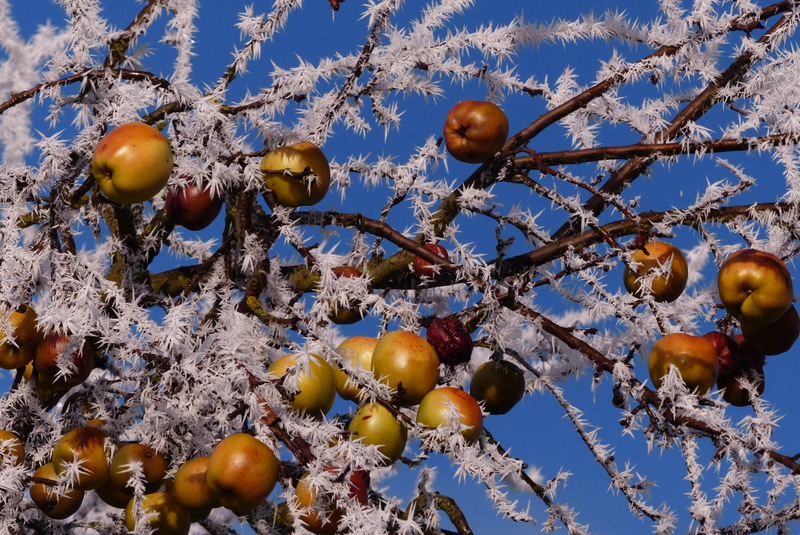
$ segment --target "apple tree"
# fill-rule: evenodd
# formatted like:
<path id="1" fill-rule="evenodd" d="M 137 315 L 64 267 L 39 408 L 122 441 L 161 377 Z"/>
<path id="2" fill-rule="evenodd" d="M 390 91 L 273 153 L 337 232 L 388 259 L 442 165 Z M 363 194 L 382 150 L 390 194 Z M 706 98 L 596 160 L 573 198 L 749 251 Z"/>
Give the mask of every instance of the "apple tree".
<path id="1" fill-rule="evenodd" d="M 457 533 L 493 530 L 592 532 L 785 533 L 800 520 L 800 471 L 793 345 L 800 331 L 792 284 L 800 234 L 800 2 L 727 0 L 573 3 L 379 0 L 254 2 L 169 0 L 131 2 L 0 0 L 0 480 L 0 533 Z"/>

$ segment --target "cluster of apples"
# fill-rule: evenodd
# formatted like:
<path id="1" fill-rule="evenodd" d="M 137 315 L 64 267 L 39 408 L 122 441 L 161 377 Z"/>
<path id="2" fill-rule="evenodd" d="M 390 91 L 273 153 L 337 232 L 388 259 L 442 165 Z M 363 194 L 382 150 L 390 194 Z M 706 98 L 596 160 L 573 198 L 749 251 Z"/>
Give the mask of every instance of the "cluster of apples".
<path id="1" fill-rule="evenodd" d="M 51 461 L 36 469 L 30 491 L 31 499 L 44 514 L 53 519 L 66 519 L 79 510 L 87 492 L 94 491 L 102 501 L 113 507 L 125 510 L 125 521 L 129 530 L 135 530 L 137 519 L 146 518 L 152 533 L 163 535 L 184 535 L 189 532 L 191 522 L 204 519 L 214 507 L 225 507 L 240 514 L 262 504 L 278 481 L 279 461 L 270 448 L 252 435 L 244 432 L 232 434 L 218 443 L 209 455 L 190 459 L 180 465 L 172 478 L 166 479 L 169 463 L 163 454 L 144 444 L 134 443 L 115 444 L 99 424 L 73 428 L 54 445 Z M 24 458 L 23 443 L 16 434 L 0 431 L 0 444 L 8 444 L 0 452 L 18 465 Z M 142 492 L 137 496 L 135 486 Z"/>
<path id="2" fill-rule="evenodd" d="M 720 299 L 728 315 L 737 321 L 743 333 L 732 336 L 717 330 L 698 336 L 682 333 L 671 333 L 658 340 L 648 354 L 648 369 L 653 384 L 658 388 L 671 367 L 676 367 L 688 388 L 702 395 L 708 393 L 715 385 L 723 391 L 723 398 L 733 405 L 744 406 L 752 402 L 750 391 L 743 387 L 742 378 L 756 385 L 756 392 L 763 393 L 765 357 L 784 353 L 790 349 L 800 335 L 800 318 L 793 304 L 793 284 L 789 270 L 781 259 L 769 253 L 753 249 L 743 249 L 729 256 L 718 269 L 717 282 Z M 673 301 L 683 292 L 688 276 L 687 262 L 679 249 L 667 243 L 653 242 L 633 254 L 634 268 L 625 268 L 624 283 L 627 290 L 636 295 L 651 294 L 656 301 Z"/>
<path id="3" fill-rule="evenodd" d="M 95 355 L 89 340 L 76 341 L 67 333 L 52 332 L 43 335 L 37 326 L 37 314 L 32 306 L 22 305 L 6 318 L 7 331 L 0 327 L 0 368 L 12 370 L 23 368 L 25 379 L 31 379 L 35 370 L 37 379 L 36 385 L 37 393 L 44 396 L 57 395 L 84 382 L 95 367 Z M 59 358 L 63 355 L 69 355 L 65 360 L 69 373 L 62 372 L 58 364 Z"/>
<path id="4" fill-rule="evenodd" d="M 173 169 L 173 156 L 169 141 L 155 128 L 142 122 L 130 122 L 117 127 L 101 139 L 92 156 L 91 173 L 105 197 L 117 203 L 128 204 L 143 202 L 158 194 L 166 186 Z M 327 193 L 330 183 L 330 169 L 327 159 L 319 147 L 310 142 L 301 142 L 281 147 L 267 153 L 261 161 L 262 178 L 279 205 L 291 207 L 317 204 Z M 175 223 L 191 230 L 201 230 L 211 224 L 221 210 L 223 200 L 205 185 L 188 182 L 183 186 L 177 187 L 168 192 L 166 203 L 167 212 Z"/>

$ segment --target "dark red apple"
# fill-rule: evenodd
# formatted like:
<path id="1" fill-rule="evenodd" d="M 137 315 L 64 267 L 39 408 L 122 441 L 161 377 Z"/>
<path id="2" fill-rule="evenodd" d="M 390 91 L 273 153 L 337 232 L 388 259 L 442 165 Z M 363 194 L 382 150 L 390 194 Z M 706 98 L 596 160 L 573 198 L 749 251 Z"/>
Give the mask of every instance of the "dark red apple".
<path id="1" fill-rule="evenodd" d="M 194 231 L 202 230 L 210 225 L 221 211 L 223 202 L 221 198 L 211 192 L 210 188 L 198 186 L 194 183 L 190 183 L 185 186 L 169 191 L 166 201 L 166 208 L 169 215 L 176 224 Z"/>
<path id="2" fill-rule="evenodd" d="M 61 333 L 51 332 L 43 337 L 42 341 L 38 344 L 34 359 L 34 364 L 37 370 L 38 384 L 41 388 L 52 390 L 65 390 L 80 384 L 87 379 L 94 367 L 94 353 L 91 346 L 87 340 L 79 341 L 72 345 L 70 335 Z M 71 350 L 72 367 L 69 374 L 63 373 L 59 374 L 58 357 L 67 350 Z"/>

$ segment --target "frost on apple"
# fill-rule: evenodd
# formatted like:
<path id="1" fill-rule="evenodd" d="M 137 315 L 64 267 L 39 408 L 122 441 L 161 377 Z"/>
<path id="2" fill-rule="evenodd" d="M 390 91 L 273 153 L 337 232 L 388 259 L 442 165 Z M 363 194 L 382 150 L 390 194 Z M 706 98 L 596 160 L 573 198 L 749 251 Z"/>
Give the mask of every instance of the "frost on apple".
<path id="1" fill-rule="evenodd" d="M 800 522 L 794 374 L 798 320 L 792 304 L 800 233 L 799 8 L 795 2 L 598 0 L 583 15 L 572 3 L 376 0 L 259 3 L 185 0 L 24 2 L 0 0 L 0 331 L 0 533 L 118 534 L 125 521 L 141 533 L 174 511 L 177 533 L 323 532 L 425 534 L 561 531 L 572 533 L 784 533 Z M 151 192 L 144 173 L 123 173 L 127 196 L 108 195 L 91 157 L 104 135 L 129 122 L 161 133 L 162 168 Z M 699 391 L 686 385 L 693 367 L 668 362 L 651 381 L 646 357 L 658 340 L 713 332 L 734 342 L 747 361 Z M 428 391 L 482 392 L 480 367 L 490 361 L 514 365 L 511 401 L 498 408 L 480 399 L 484 430 L 467 440 L 455 415 L 432 423 L 418 403 Z M 505 144 L 476 148 L 481 158 L 454 158 L 441 129 L 449 109 L 467 101 L 494 102 L 509 119 Z M 275 487 L 257 487 L 218 469 L 209 488 L 204 462 L 231 435 L 276 457 L 268 466 Z M 770 303 L 743 304 L 754 292 L 716 279 L 725 259 L 748 249 L 779 258 L 784 285 L 764 284 L 758 262 L 750 264 L 746 284 L 773 289 Z M 429 334 L 441 355 L 428 360 L 397 346 L 354 360 L 342 343 L 357 336 L 383 341 L 390 332 L 423 341 L 436 318 L 458 318 L 459 328 Z M 652 242 L 669 242 L 686 255 L 686 268 L 662 260 L 637 278 L 652 291 L 625 291 L 624 272 L 642 263 L 633 253 Z M 125 444 L 145 444 L 166 459 L 166 476 L 150 482 L 145 462 L 128 461 L 115 479 L 103 468 Z M 261 164 L 276 148 L 317 146 L 296 170 L 283 161 Z M 83 458 L 61 451 L 76 429 L 104 440 Z M 429 256 L 425 244 L 443 244 L 447 265 L 414 270 L 415 257 Z M 176 205 L 174 193 L 191 185 L 207 187 L 212 196 Z M 657 296 L 658 279 L 687 281 L 672 300 Z M 303 476 L 321 500 L 305 508 L 296 491 Z M 291 374 L 267 372 L 285 355 L 301 355 Z M 239 473 L 254 475 L 247 453 L 234 447 Z M 303 395 L 322 398 L 321 405 L 303 411 Z M 705 350 L 708 371 L 723 356 Z M 113 496 L 109 480 L 120 479 L 125 490 Z M 314 377 L 317 359 L 325 363 L 325 378 Z M 271 170 L 292 181 L 268 180 Z"/>

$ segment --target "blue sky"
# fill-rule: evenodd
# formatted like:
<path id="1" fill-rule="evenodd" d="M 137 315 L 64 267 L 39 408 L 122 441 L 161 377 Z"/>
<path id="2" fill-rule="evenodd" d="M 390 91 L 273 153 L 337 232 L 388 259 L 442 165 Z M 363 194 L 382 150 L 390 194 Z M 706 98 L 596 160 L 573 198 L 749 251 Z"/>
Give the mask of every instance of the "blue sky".
<path id="1" fill-rule="evenodd" d="M 549 480 L 561 469 L 572 471 L 575 476 L 558 492 L 557 500 L 581 511 L 577 520 L 588 523 L 596 533 L 650 533 L 650 524 L 633 518 L 623 497 L 608 491 L 608 477 L 593 458 L 555 400 L 548 393 L 533 393 L 507 415 L 487 418 L 486 425 L 496 438 Z M 234 100 L 269 83 L 273 63 L 287 68 L 297 64 L 297 54 L 312 62 L 337 51 L 350 52 L 362 46 L 367 23 L 360 19 L 361 5 L 355 0 L 344 2 L 339 12 L 334 15 L 323 0 L 313 0 L 291 18 L 285 32 L 263 49 L 261 59 L 250 63 L 248 75 L 232 83 L 230 97 Z M 641 436 L 623 436 L 619 411 L 610 410 L 611 385 L 608 380 L 592 391 L 590 374 L 562 384 L 570 400 L 599 428 L 601 440 L 615 446 L 617 462 L 622 467 L 629 458 L 645 476 L 658 482 L 650 499 L 653 506 L 683 498 L 688 489 L 679 450 L 649 451 Z M 476 84 L 452 85 L 452 91 L 435 104 L 413 96 L 403 103 L 408 106 L 401 131 L 357 136 L 340 127 L 324 148 L 333 160 L 355 153 L 407 155 L 430 135 L 439 135 L 443 116 L 452 105 L 465 98 L 484 98 L 486 89 Z M 472 26 L 493 22 L 501 24 L 520 14 L 529 22 L 548 21 L 556 17 L 570 19 L 581 13 L 618 9 L 644 21 L 656 13 L 655 2 L 607 1 L 533 2 L 526 0 L 495 2 L 480 1 L 454 24 Z M 646 55 L 650 50 L 600 42 L 565 45 L 559 44 L 526 51 L 516 59 L 518 69 L 541 80 L 557 78 L 567 65 L 577 70 L 579 83 L 591 84 L 600 65 L 615 49 L 631 60 Z M 226 0 L 206 0 L 201 6 L 193 82 L 212 85 L 231 60 L 232 45 L 240 45 L 236 11 Z M 687 159 L 673 165 L 655 165 L 650 178 L 639 181 L 629 193 L 649 198 L 647 209 L 664 210 L 696 195 L 691 176 L 702 182 L 728 176 L 721 168 Z M 437 491 L 458 498 L 476 534 L 501 531 L 511 535 L 536 532 L 540 527 L 518 524 L 499 518 L 483 495 L 484 489 L 469 482 L 460 485 L 452 477 L 454 470 L 447 458 L 433 454 L 438 470 Z M 24 35 L 30 35 L 37 25 L 49 20 L 56 25 L 62 24 L 61 9 L 43 0 L 11 1 L 12 13 L 19 20 Z M 792 399 L 793 385 L 784 378 L 796 375 L 790 354 L 769 360 L 768 395 L 776 400 Z M 511 95 L 504 104 L 514 133 L 546 109 L 541 101 L 526 95 Z M 349 193 L 343 202 L 336 195 L 328 201 L 330 206 L 379 206 L 384 203 L 383 192 L 362 188 Z M 142 6 L 141 2 L 109 2 L 107 14 L 112 23 L 123 28 Z M 402 465 L 396 477 L 385 481 L 400 497 L 413 497 L 416 472 Z M 800 416 L 786 412 L 776 433 L 781 444 L 797 442 Z M 342 329 L 343 335 L 370 333 L 380 327 L 375 317 Z M 637 142 L 637 136 L 620 126 L 603 139 L 608 144 Z M 569 147 L 569 141 L 557 134 L 537 140 L 537 150 Z M 447 169 L 440 172 L 454 178 L 467 176 L 473 167 L 450 160 Z M 520 492 L 513 495 L 523 503 L 529 500 L 535 517 L 543 518 L 541 502 L 531 493 Z M 767 181 L 743 200 L 773 200 L 774 192 Z M 687 249 L 695 246 L 700 239 L 690 231 L 678 231 L 678 242 Z M 487 232 L 480 220 L 463 221 L 463 234 Z M 153 63 L 155 71 L 170 72 L 170 53 Z M 502 184 L 508 203 L 525 202 L 512 188 Z M 648 87 L 642 83 L 630 99 L 647 98 Z M 746 418 L 749 409 L 731 408 L 733 419 Z M 561 314 L 564 304 L 551 296 L 550 309 Z M 715 448 L 706 442 L 700 454 L 710 460 Z M 347 412 L 352 406 L 339 399 L 333 411 Z M 563 221 L 563 213 L 543 214 L 543 220 Z M 689 526 L 687 511 L 679 511 L 681 527 Z M 407 16 L 415 16 L 415 2 L 406 2 Z M 766 158 L 761 167 L 764 174 L 775 168 Z M 165 266 L 176 261 L 173 256 L 161 255 Z M 712 275 L 708 270 L 700 283 L 706 284 Z M 163 45 L 150 41 L 152 48 L 163 50 Z M 636 372 L 646 376 L 639 361 Z M 525 250 L 523 242 L 512 250 Z M 732 155 L 730 161 L 745 161 Z M 6 373 L 0 379 L 10 380 Z"/>

